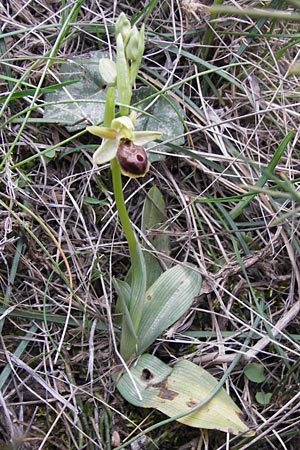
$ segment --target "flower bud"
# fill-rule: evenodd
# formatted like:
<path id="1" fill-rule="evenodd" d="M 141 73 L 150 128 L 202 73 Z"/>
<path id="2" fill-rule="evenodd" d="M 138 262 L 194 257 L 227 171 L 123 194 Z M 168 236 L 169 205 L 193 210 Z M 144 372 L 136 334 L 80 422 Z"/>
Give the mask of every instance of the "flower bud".
<path id="1" fill-rule="evenodd" d="M 144 23 L 139 31 L 137 31 L 136 27 L 133 27 L 132 32 L 130 38 L 126 47 L 126 54 L 127 58 L 131 60 L 130 71 L 130 83 L 133 87 L 140 66 L 144 51 Z"/>
<path id="2" fill-rule="evenodd" d="M 129 38 L 131 30 L 131 26 L 130 22 L 127 18 L 125 14 L 125 13 L 122 12 L 118 18 L 115 25 L 115 34 L 116 36 L 120 33 L 123 39 L 124 44 L 126 44 L 126 43 Z"/>
<path id="3" fill-rule="evenodd" d="M 104 83 L 110 86 L 114 86 L 116 83 L 117 74 L 116 63 L 113 61 L 107 58 L 103 58 L 99 60 L 99 71 Z"/>
<path id="4" fill-rule="evenodd" d="M 134 25 L 131 31 L 130 36 L 125 48 L 125 53 L 128 60 L 134 61 L 138 59 L 139 57 L 139 45 L 140 35 L 138 30 L 136 26 Z"/>

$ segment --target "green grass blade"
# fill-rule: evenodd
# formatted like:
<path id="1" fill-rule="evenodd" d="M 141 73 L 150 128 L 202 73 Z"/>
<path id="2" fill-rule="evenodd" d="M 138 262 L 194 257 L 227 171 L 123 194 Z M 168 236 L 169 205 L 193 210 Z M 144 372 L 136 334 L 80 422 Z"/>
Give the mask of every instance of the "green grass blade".
<path id="1" fill-rule="evenodd" d="M 292 129 L 283 139 L 273 157 L 268 165 L 268 172 L 273 172 L 276 167 L 286 148 L 295 133 Z M 257 194 L 256 193 L 248 195 L 233 208 L 230 214 L 231 218 L 235 219 L 242 213 L 244 208 L 248 205 Z M 264 172 L 258 180 L 255 185 L 260 188 L 264 186 L 268 179 L 267 175 Z"/>

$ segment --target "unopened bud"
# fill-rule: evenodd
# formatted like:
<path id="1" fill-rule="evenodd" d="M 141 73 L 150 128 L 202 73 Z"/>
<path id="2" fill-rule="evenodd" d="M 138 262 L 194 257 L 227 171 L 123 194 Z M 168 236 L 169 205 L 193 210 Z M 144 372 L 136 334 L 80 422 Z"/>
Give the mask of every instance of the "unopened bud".
<path id="1" fill-rule="evenodd" d="M 134 25 L 131 31 L 130 36 L 125 48 L 125 53 L 128 60 L 134 61 L 138 59 L 139 55 L 139 45 L 140 35 L 138 30 L 136 26 Z"/>
<path id="2" fill-rule="evenodd" d="M 107 58 L 103 58 L 99 60 L 99 71 L 101 76 L 104 83 L 110 86 L 116 85 L 117 71 L 115 62 Z"/>
<path id="3" fill-rule="evenodd" d="M 123 39 L 124 44 L 126 44 L 126 43 L 129 38 L 131 30 L 131 26 L 130 22 L 127 18 L 125 14 L 125 13 L 122 12 L 118 18 L 115 25 L 115 34 L 116 36 L 120 33 Z"/>

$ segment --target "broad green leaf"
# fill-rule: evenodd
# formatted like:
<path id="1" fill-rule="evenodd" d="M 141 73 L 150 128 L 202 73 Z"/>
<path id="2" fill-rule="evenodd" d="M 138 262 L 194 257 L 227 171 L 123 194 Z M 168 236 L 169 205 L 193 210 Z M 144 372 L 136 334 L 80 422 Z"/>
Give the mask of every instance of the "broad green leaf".
<path id="1" fill-rule="evenodd" d="M 147 238 L 156 250 L 165 254 L 168 255 L 170 249 L 169 236 L 163 232 L 166 228 L 165 224 L 167 217 L 165 203 L 162 194 L 155 184 L 149 191 L 143 205 L 141 229 L 146 235 L 149 231 Z M 157 257 L 151 252 L 145 252 L 144 256 L 147 273 L 147 288 L 151 286 L 162 273 L 162 267 Z M 151 231 L 155 231 L 155 235 L 151 234 Z"/>
<path id="2" fill-rule="evenodd" d="M 255 363 L 249 363 L 244 369 L 244 375 L 251 381 L 257 383 L 261 383 L 265 381 L 266 377 L 264 373 L 264 368 L 261 364 Z"/>
<path id="3" fill-rule="evenodd" d="M 172 369 L 153 355 L 144 354 L 131 366 L 130 371 L 135 382 L 142 399 L 140 400 L 128 374 L 124 374 L 117 385 L 118 390 L 125 399 L 132 404 L 139 407 L 154 408 L 171 417 L 177 416 L 189 411 L 207 398 L 218 384 L 217 380 L 207 371 L 193 363 L 186 360 L 180 360 Z M 251 432 L 241 418 L 242 412 L 222 387 L 212 399 L 201 408 L 176 420 L 180 422 L 193 427 L 208 429 L 214 429 L 235 434 Z"/>
<path id="4" fill-rule="evenodd" d="M 75 83 L 69 85 L 50 92 L 45 95 L 45 103 L 55 103 L 44 107 L 44 119 L 64 125 L 70 131 L 80 130 L 85 128 L 87 123 L 85 119 L 89 119 L 92 123 L 96 123 L 104 119 L 104 115 L 106 95 L 105 84 L 102 79 L 99 72 L 99 59 L 110 56 L 105 52 L 97 51 L 93 51 L 87 54 L 77 57 L 73 57 L 61 63 L 60 68 L 60 81 L 65 82 L 73 80 Z"/>
<path id="5" fill-rule="evenodd" d="M 164 331 L 181 317 L 190 307 L 195 297 L 200 291 L 202 279 L 199 273 L 191 267 L 185 267 L 181 265 L 177 265 L 163 273 L 150 288 L 146 291 L 143 312 L 137 333 L 138 343 L 138 354 L 142 354 L 155 340 Z"/>
<path id="6" fill-rule="evenodd" d="M 154 91 L 148 87 L 143 87 L 133 92 L 132 100 L 132 104 L 138 103 L 137 107 L 141 110 L 145 110 L 147 114 L 151 114 L 152 116 L 141 114 L 136 121 L 136 130 L 146 131 L 147 130 L 163 132 L 163 140 L 173 139 L 172 143 L 181 146 L 184 142 L 184 137 L 180 137 L 184 132 L 184 112 L 179 103 L 169 95 L 165 94 L 154 100 L 153 99 L 147 100 L 147 97 L 153 95 Z M 149 157 L 150 161 L 152 162 L 164 159 L 166 156 L 159 154 L 150 152 Z M 160 152 L 170 152 L 170 147 L 163 145 L 159 145 L 156 149 Z"/>

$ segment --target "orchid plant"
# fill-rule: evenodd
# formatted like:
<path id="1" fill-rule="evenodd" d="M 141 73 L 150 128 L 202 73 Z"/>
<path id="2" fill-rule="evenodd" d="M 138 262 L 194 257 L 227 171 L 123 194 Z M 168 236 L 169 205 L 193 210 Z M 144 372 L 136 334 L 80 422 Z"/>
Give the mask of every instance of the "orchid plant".
<path id="1" fill-rule="evenodd" d="M 130 284 L 126 281 L 115 279 L 114 284 L 117 293 L 122 316 L 122 324 L 120 344 L 120 354 L 124 363 L 130 365 L 125 374 L 120 374 L 117 387 L 123 397 L 133 404 L 140 406 L 156 408 L 175 419 L 192 426 L 207 428 L 215 428 L 236 434 L 249 430 L 239 417 L 240 411 L 221 386 L 207 371 L 188 361 L 181 361 L 171 368 L 152 355 L 145 353 L 152 343 L 190 308 L 195 297 L 201 290 L 201 276 L 195 266 L 178 264 L 159 274 L 157 279 L 149 286 L 147 282 L 147 265 L 145 261 L 144 252 L 131 224 L 124 200 L 122 186 L 122 175 L 134 178 L 142 177 L 148 172 L 150 165 L 144 145 L 161 138 L 162 133 L 155 131 L 135 131 L 135 122 L 137 114 L 130 105 L 133 88 L 144 51 L 144 25 L 139 31 L 135 25 L 132 26 L 123 12 L 117 20 L 115 28 L 116 40 L 116 62 L 106 58 L 99 60 L 99 70 L 102 78 L 108 86 L 107 91 L 103 126 L 92 125 L 87 127 L 88 132 L 103 139 L 93 156 L 94 164 L 99 165 L 110 162 L 115 199 L 120 221 L 127 240 L 131 259 Z M 154 200 L 146 209 L 156 208 L 160 211 L 164 210 L 164 202 L 161 194 L 155 186 L 150 191 L 148 201 Z M 118 112 L 115 103 L 115 89 L 118 97 Z"/>

